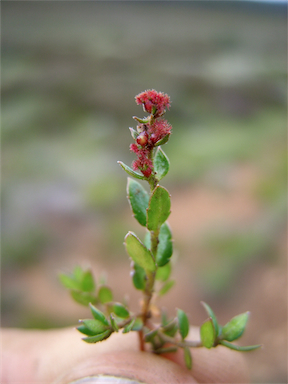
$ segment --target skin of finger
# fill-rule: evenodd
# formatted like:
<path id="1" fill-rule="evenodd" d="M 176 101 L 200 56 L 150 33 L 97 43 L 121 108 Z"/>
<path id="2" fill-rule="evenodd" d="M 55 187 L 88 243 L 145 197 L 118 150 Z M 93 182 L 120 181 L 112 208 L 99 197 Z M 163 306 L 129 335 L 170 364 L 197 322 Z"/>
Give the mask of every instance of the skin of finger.
<path id="1" fill-rule="evenodd" d="M 99 361 L 102 356 L 112 356 L 112 353 L 124 357 L 123 366 L 127 363 L 126 355 L 129 354 L 130 363 L 139 351 L 137 334 L 133 332 L 125 335 L 121 333 L 115 333 L 108 339 L 103 342 L 92 345 L 84 343 L 81 339 L 80 334 L 73 329 L 67 329 L 40 331 L 28 331 L 7 329 L 2 331 L 2 345 L 4 374 L 5 382 L 2 378 L 3 383 L 13 383 L 20 379 L 14 376 L 24 373 L 29 383 L 45 381 L 52 382 L 66 373 L 72 372 L 75 368 L 85 362 L 91 361 L 91 366 L 95 366 L 95 361 Z M 228 383 L 247 382 L 246 368 L 241 358 L 241 354 L 221 347 L 208 350 L 204 348 L 193 349 L 193 374 L 198 382 L 207 383 Z M 165 356 L 183 368 L 183 357 L 180 350 L 175 354 Z M 144 354 L 157 360 L 157 367 L 159 362 L 165 359 L 146 353 Z M 192 329 L 190 335 L 192 339 L 197 339 L 197 331 Z M 191 371 L 182 368 L 190 377 L 192 383 Z M 143 353 L 140 353 L 141 359 L 143 359 Z M 20 368 L 15 369 L 15 365 Z"/>
<path id="2" fill-rule="evenodd" d="M 132 332 L 126 335 L 119 333 L 114 334 L 105 342 L 92 345 L 83 342 L 76 331 L 72 329 L 64 329 L 62 330 L 36 331 L 8 330 L 2 330 L 2 355 L 4 368 L 1 384 L 12 384 L 21 381 L 31 384 L 38 383 L 67 383 L 90 375 L 105 374 L 134 379 L 140 382 L 149 384 L 154 383 L 196 383 L 190 372 L 182 369 L 179 365 L 161 357 L 152 354 L 138 351 L 137 333 Z"/>
<path id="3" fill-rule="evenodd" d="M 26 382 L 31 384 L 35 382 L 52 382 L 58 377 L 81 362 L 92 357 L 96 358 L 101 354 L 112 351 L 117 352 L 134 351 L 138 351 L 137 339 L 137 335 L 133 333 L 126 335 L 124 342 L 120 334 L 114 334 L 108 339 L 103 342 L 92 345 L 82 342 L 80 333 L 72 328 L 66 328 L 62 329 L 41 331 L 35 330 L 7 329 L 2 329 L 1 333 L 2 345 L 2 382 L 13 384 L 19 380 L 19 375 L 26 378 Z"/>
<path id="4" fill-rule="evenodd" d="M 198 382 L 191 376 L 191 373 L 177 364 L 154 354 L 140 351 L 134 352 L 127 351 L 123 352 L 113 352 L 101 354 L 97 359 L 91 357 L 76 366 L 65 375 L 53 382 L 53 384 L 68 384 L 82 378 L 100 375 L 106 375 L 127 378 L 140 383 L 151 384 L 193 384 Z"/>
<path id="5" fill-rule="evenodd" d="M 248 353 L 254 353 L 252 352 L 238 352 L 222 346 L 218 346 L 214 348 L 209 349 L 205 348 L 192 348 L 191 351 L 193 363 L 192 373 L 194 378 L 200 383 L 239 383 L 244 384 L 250 382 L 249 377 L 248 365 L 247 365 L 245 357 Z M 177 353 L 166 354 L 165 357 L 185 368 L 184 358 L 182 349 L 178 349 Z M 188 339 L 195 340 L 200 340 L 199 328 L 191 327 L 188 337 Z"/>

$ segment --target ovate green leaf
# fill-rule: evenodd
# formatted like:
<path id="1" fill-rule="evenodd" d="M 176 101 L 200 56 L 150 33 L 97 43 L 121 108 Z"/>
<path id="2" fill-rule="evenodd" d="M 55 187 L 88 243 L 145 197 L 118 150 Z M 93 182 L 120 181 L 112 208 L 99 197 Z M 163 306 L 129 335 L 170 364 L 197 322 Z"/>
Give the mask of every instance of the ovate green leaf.
<path id="1" fill-rule="evenodd" d="M 151 195 L 147 212 L 147 227 L 150 231 L 153 230 L 157 230 L 167 219 L 170 214 L 170 209 L 171 205 L 169 193 L 165 188 L 158 185 L 154 190 Z"/>
<path id="2" fill-rule="evenodd" d="M 182 338 L 183 339 L 185 339 L 187 336 L 189 332 L 189 322 L 188 318 L 186 314 L 183 310 L 179 309 L 177 311 L 178 324 L 179 326 L 179 331 Z"/>
<path id="3" fill-rule="evenodd" d="M 156 173 L 157 180 L 159 181 L 168 173 L 169 169 L 169 159 L 161 148 L 162 147 L 158 147 L 157 151 L 155 155 L 154 162 L 154 169 Z"/>
<path id="4" fill-rule="evenodd" d="M 90 330 L 95 334 L 93 335 L 99 334 L 107 330 L 107 326 L 105 325 L 101 322 L 97 320 L 93 319 L 88 319 L 86 320 L 81 320 L 81 321 L 84 325 L 84 326 Z"/>
<path id="5" fill-rule="evenodd" d="M 134 180 L 130 178 L 128 178 L 127 189 L 128 198 L 133 212 L 136 219 L 142 226 L 146 226 L 146 216 L 147 214 L 146 209 L 148 208 L 149 196 L 148 194 L 142 186 L 141 184 Z"/>
<path id="6" fill-rule="evenodd" d="M 249 316 L 249 312 L 247 312 L 236 316 L 229 321 L 222 329 L 222 338 L 225 340 L 229 341 L 233 341 L 241 337 L 245 329 Z"/>
<path id="7" fill-rule="evenodd" d="M 95 289 L 95 285 L 93 276 L 91 271 L 89 270 L 85 272 L 84 272 L 82 276 L 81 286 L 81 290 L 84 292 L 93 292 Z"/>
<path id="8" fill-rule="evenodd" d="M 93 295 L 88 292 L 72 291 L 70 292 L 72 297 L 77 303 L 87 306 L 90 304 L 88 303 L 95 303 L 97 302 L 97 298 Z"/>
<path id="9" fill-rule="evenodd" d="M 172 235 L 171 232 L 170 228 L 167 222 L 163 224 L 162 224 L 160 229 L 159 236 L 159 243 L 157 248 L 156 261 L 156 262 L 159 267 L 163 266 L 168 263 L 172 255 L 173 251 Z"/>
<path id="10" fill-rule="evenodd" d="M 104 304 L 113 301 L 113 296 L 112 292 L 110 288 L 106 286 L 101 286 L 98 293 L 98 297 L 101 303 Z"/>
<path id="11" fill-rule="evenodd" d="M 76 329 L 80 332 L 86 335 L 87 336 L 93 336 L 96 334 L 88 328 L 83 324 L 79 326 Z"/>
<path id="12" fill-rule="evenodd" d="M 129 317 L 130 314 L 126 307 L 120 303 L 115 303 L 113 306 L 113 311 L 115 314 L 117 316 L 121 318 L 125 318 Z"/>
<path id="13" fill-rule="evenodd" d="M 143 290 L 145 289 L 146 281 L 146 273 L 144 269 L 137 264 L 135 262 L 133 266 L 132 276 L 132 280 L 134 285 L 136 289 Z"/>
<path id="14" fill-rule="evenodd" d="M 168 262 L 165 266 L 161 267 L 158 268 L 156 274 L 156 279 L 164 282 L 170 277 L 171 271 L 171 264 L 169 263 Z"/>
<path id="15" fill-rule="evenodd" d="M 126 248 L 128 254 L 134 262 L 144 269 L 145 271 L 149 271 L 151 272 L 155 271 L 156 267 L 151 253 L 138 238 L 133 232 L 128 232 L 128 233 L 125 238 L 125 242 Z"/>
<path id="16" fill-rule="evenodd" d="M 215 334 L 217 338 L 218 337 L 220 332 L 220 328 L 216 317 L 214 313 L 210 307 L 209 305 L 204 302 L 201 302 L 201 303 L 204 307 L 208 315 L 211 319 L 215 330 Z"/>
<path id="17" fill-rule="evenodd" d="M 88 343 L 94 343 L 105 340 L 106 339 L 111 335 L 112 331 L 111 330 L 107 330 L 102 333 L 95 336 L 85 338 L 81 339 Z"/>
<path id="18" fill-rule="evenodd" d="M 75 290 L 80 290 L 81 288 L 81 284 L 79 281 L 75 280 L 74 276 L 70 276 L 65 274 L 60 274 L 59 277 L 61 283 L 65 288 Z"/>
<path id="19" fill-rule="evenodd" d="M 213 347 L 215 340 L 215 331 L 211 317 L 210 319 L 203 323 L 200 329 L 200 335 L 203 346 L 209 349 L 212 347 Z"/>
<path id="20" fill-rule="evenodd" d="M 103 323 L 104 325 L 109 326 L 109 324 L 104 313 L 102 312 L 97 308 L 90 303 L 90 307 L 92 314 L 94 318 L 95 319 Z"/>

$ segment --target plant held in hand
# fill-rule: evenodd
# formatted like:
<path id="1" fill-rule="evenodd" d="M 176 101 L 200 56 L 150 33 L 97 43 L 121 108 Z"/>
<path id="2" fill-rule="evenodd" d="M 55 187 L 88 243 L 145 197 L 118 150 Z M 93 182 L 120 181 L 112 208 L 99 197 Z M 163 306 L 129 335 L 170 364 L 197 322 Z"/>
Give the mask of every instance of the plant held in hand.
<path id="1" fill-rule="evenodd" d="M 97 287 L 91 271 L 84 271 L 78 266 L 71 275 L 60 274 L 60 279 L 63 285 L 70 290 L 73 299 L 84 305 L 89 305 L 94 319 L 80 320 L 81 324 L 77 329 L 86 336 L 82 339 L 88 343 L 95 343 L 106 339 L 114 332 L 120 332 L 127 333 L 133 331 L 138 332 L 140 349 L 144 351 L 146 343 L 150 343 L 154 352 L 158 354 L 175 351 L 179 348 L 183 348 L 185 361 L 187 368 L 192 369 L 191 347 L 200 347 L 213 348 L 220 344 L 229 348 L 240 351 L 250 351 L 260 347 L 260 345 L 247 346 L 243 347 L 230 343 L 241 337 L 245 329 L 249 315 L 248 311 L 233 318 L 224 326 L 219 325 L 213 311 L 206 303 L 202 303 L 208 315 L 208 319 L 200 327 L 201 341 L 192 341 L 187 339 L 189 332 L 189 320 L 184 310 L 178 309 L 175 318 L 167 318 L 166 313 L 162 311 L 161 320 L 157 319 L 157 325 L 152 321 L 155 310 L 154 297 L 165 295 L 172 287 L 175 281 L 170 278 L 171 270 L 170 260 L 173 252 L 172 234 L 167 220 L 170 214 L 171 202 L 169 192 L 158 183 L 169 171 L 169 159 L 160 146 L 168 142 L 171 134 L 171 126 L 163 117 L 166 111 L 170 106 L 170 99 L 168 95 L 154 90 L 148 90 L 136 96 L 136 103 L 142 105 L 145 112 L 150 115 L 143 118 L 134 117 L 137 123 L 136 129 L 129 128 L 134 141 L 130 146 L 130 150 L 136 154 L 137 158 L 131 168 L 119 160 L 120 165 L 128 174 L 127 191 L 129 202 L 135 218 L 141 226 L 146 227 L 146 235 L 142 242 L 134 232 L 129 231 L 125 237 L 125 244 L 127 252 L 132 261 L 131 268 L 132 281 L 136 289 L 142 291 L 143 296 L 139 313 L 134 313 L 122 303 L 115 302 L 110 288 L 103 282 Z M 148 193 L 136 179 L 148 182 L 150 189 Z"/>

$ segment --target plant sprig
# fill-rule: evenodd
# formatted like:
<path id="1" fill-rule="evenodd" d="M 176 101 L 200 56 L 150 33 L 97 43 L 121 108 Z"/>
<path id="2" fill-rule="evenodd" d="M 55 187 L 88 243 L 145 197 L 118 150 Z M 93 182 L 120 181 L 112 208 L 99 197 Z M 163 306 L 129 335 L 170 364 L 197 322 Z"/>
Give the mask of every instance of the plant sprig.
<path id="1" fill-rule="evenodd" d="M 154 352 L 158 354 L 177 351 L 178 347 L 184 350 L 184 357 L 187 368 L 192 369 L 191 348 L 204 347 L 210 349 L 219 345 L 239 351 L 249 351 L 259 348 L 260 345 L 242 347 L 232 343 L 241 337 L 245 329 L 249 316 L 248 312 L 235 316 L 223 326 L 219 325 L 215 315 L 211 308 L 206 303 L 202 303 L 208 315 L 208 319 L 200 327 L 200 341 L 188 340 L 189 334 L 189 320 L 187 314 L 179 308 L 175 317 L 171 319 L 167 318 L 166 313 L 162 311 L 160 324 L 155 325 L 153 321 L 155 306 L 154 298 L 165 294 L 174 286 L 174 281 L 171 277 L 171 257 L 173 253 L 172 233 L 167 220 L 171 211 L 171 203 L 169 191 L 158 183 L 168 174 L 170 164 L 167 156 L 161 147 L 169 141 L 172 126 L 162 117 L 170 106 L 170 99 L 168 95 L 154 90 L 149 90 L 136 95 L 136 103 L 142 105 L 145 112 L 150 114 L 145 118 L 132 117 L 138 124 L 136 129 L 129 128 L 134 142 L 130 146 L 130 150 L 136 154 L 137 158 L 133 163 L 132 168 L 120 161 L 118 163 L 129 174 L 127 185 L 127 195 L 131 209 L 135 218 L 141 226 L 146 227 L 146 235 L 142 241 L 134 232 L 129 231 L 125 237 L 124 242 L 128 254 L 132 261 L 131 268 L 131 274 L 134 287 L 142 292 L 141 307 L 139 313 L 133 313 L 126 304 L 115 302 L 112 290 L 104 283 L 97 286 L 90 270 L 85 271 L 76 266 L 72 275 L 61 274 L 60 279 L 63 285 L 69 289 L 74 300 L 81 304 L 90 306 L 93 319 L 80 320 L 81 325 L 76 328 L 84 335 L 83 341 L 90 343 L 95 343 L 107 339 L 112 333 L 121 331 L 125 333 L 136 331 L 139 335 L 139 345 L 141 350 L 146 350 L 145 344 L 150 343 Z M 149 187 L 149 193 L 137 180 L 148 181 Z M 156 285 L 161 287 L 157 289 Z"/>

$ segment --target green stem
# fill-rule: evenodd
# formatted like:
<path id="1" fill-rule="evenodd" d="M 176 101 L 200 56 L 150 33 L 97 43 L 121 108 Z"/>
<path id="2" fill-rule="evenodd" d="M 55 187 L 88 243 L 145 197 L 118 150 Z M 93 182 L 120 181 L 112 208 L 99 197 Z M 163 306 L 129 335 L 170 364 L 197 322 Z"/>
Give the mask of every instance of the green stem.
<path id="1" fill-rule="evenodd" d="M 155 278 L 157 269 L 157 265 L 155 272 L 147 272 L 147 279 L 145 288 L 144 293 L 144 297 L 142 311 L 142 318 L 144 327 L 151 316 L 150 311 L 150 306 L 151 300 L 153 296 L 154 290 Z M 157 249 L 159 241 L 159 229 L 154 231 L 150 231 L 151 245 L 151 252 L 155 262 L 156 257 Z M 157 184 L 157 180 L 154 174 L 152 174 L 149 181 L 151 195 Z M 153 161 L 153 150 L 150 151 L 149 158 Z M 143 350 L 144 341 L 142 344 L 140 339 L 140 346 L 141 350 Z M 143 338 L 144 337 L 143 333 L 138 336 Z"/>
<path id="2" fill-rule="evenodd" d="M 158 331 L 158 335 L 162 341 L 167 342 L 165 343 L 170 343 L 177 346 L 178 347 L 184 348 L 185 347 L 196 348 L 203 347 L 203 345 L 201 341 L 191 341 L 187 340 L 183 341 L 178 341 L 175 339 L 167 335 L 166 335 L 160 331 Z"/>

